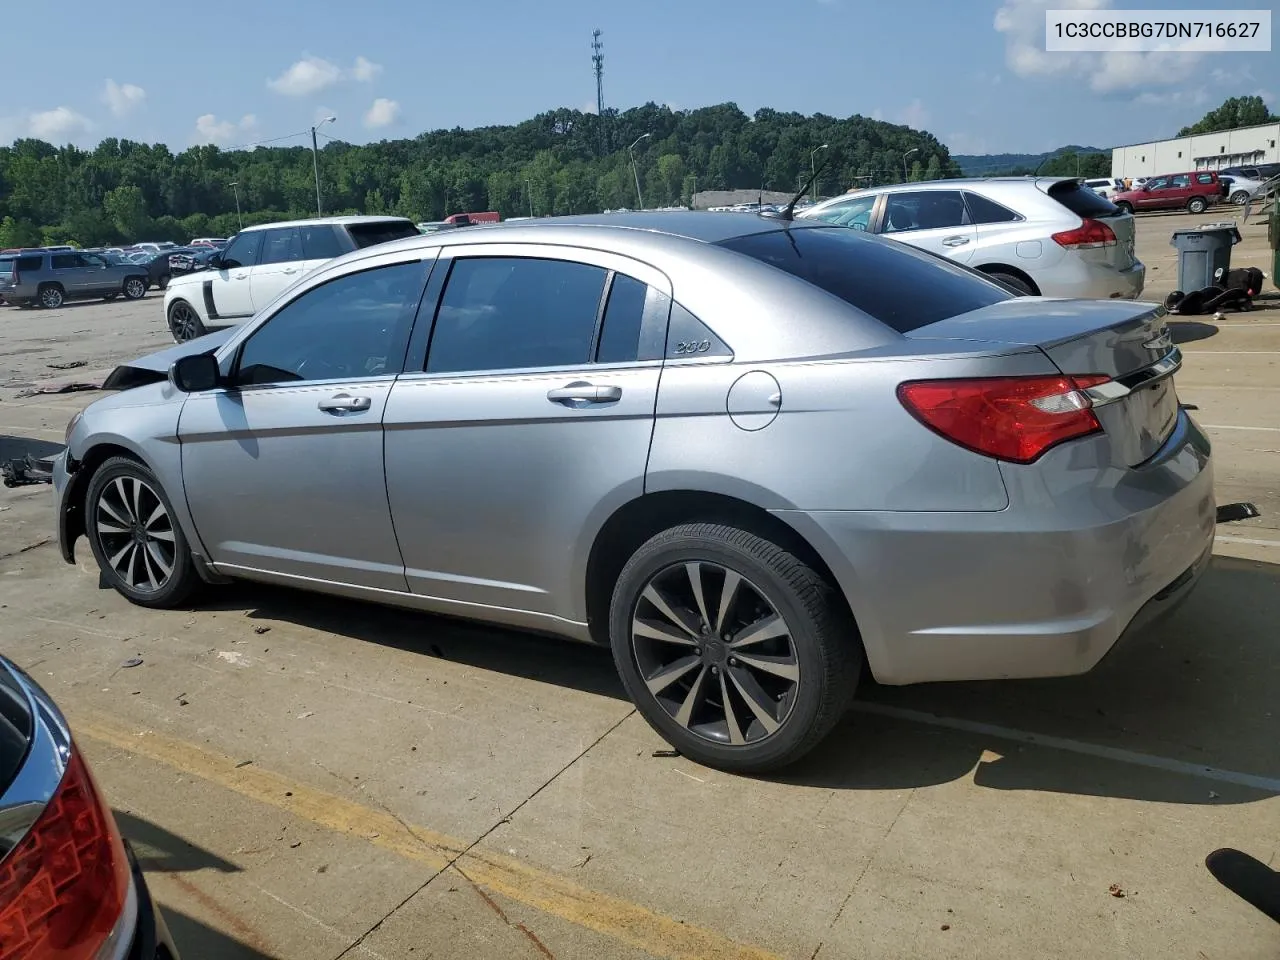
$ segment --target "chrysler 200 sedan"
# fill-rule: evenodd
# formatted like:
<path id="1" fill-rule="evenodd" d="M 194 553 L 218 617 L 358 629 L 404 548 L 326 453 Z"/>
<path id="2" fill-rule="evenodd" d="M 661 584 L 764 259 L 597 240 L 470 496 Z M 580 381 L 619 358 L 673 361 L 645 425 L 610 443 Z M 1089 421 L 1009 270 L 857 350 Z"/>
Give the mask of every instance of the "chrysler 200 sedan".
<path id="1" fill-rule="evenodd" d="M 1130 626 L 1170 607 L 1189 591 L 1209 559 L 1216 524 L 1209 442 L 1178 402 L 1172 378 L 1181 361 L 1157 305 L 1019 297 L 976 272 L 923 251 L 837 226 L 744 215 L 673 212 L 551 220 L 436 233 L 348 254 L 300 280 L 240 328 L 190 341 L 115 370 L 106 385 L 117 390 L 73 419 L 54 475 L 63 558 L 85 536 L 107 583 L 139 605 L 172 608 L 201 586 L 242 577 L 609 644 L 626 689 L 646 719 L 685 756 L 728 770 L 761 771 L 795 761 L 829 732 L 847 707 L 864 668 L 882 683 L 1069 675 L 1090 670 Z"/>

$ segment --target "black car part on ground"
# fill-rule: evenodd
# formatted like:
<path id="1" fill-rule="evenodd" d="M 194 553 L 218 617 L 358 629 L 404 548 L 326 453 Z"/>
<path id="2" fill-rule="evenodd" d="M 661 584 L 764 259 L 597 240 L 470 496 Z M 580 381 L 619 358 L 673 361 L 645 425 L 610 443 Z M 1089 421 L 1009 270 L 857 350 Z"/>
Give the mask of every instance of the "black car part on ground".
<path id="1" fill-rule="evenodd" d="M 64 450 L 62 445 L 37 439 L 0 435 L 0 477 L 7 488 L 52 481 L 53 460 Z"/>
<path id="2" fill-rule="evenodd" d="M 1273 870 L 1267 865 L 1243 852 L 1232 848 L 1222 848 L 1212 852 L 1206 857 L 1205 864 L 1210 872 L 1221 884 L 1274 921 L 1280 924 L 1280 873 Z"/>

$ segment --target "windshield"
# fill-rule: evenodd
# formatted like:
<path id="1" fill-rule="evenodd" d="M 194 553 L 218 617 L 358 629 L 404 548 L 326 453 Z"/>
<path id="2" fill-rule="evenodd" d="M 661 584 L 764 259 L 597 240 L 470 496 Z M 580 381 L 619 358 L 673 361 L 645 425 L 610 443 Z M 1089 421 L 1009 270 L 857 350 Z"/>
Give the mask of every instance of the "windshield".
<path id="1" fill-rule="evenodd" d="M 1005 289 L 974 271 L 896 241 L 884 240 L 844 228 L 784 229 L 736 238 L 720 243 L 725 247 L 764 262 L 815 285 L 893 329 L 902 333 L 1012 298 Z"/>

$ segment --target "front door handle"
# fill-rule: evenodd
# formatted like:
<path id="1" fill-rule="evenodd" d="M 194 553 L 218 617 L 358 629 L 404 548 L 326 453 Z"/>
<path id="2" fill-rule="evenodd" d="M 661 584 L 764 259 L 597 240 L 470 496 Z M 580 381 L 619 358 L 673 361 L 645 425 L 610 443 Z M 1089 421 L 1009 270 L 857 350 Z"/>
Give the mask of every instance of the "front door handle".
<path id="1" fill-rule="evenodd" d="M 295 268 L 287 268 L 282 271 L 285 274 L 292 274 L 298 272 L 298 268 L 294 267 Z"/>
<path id="2" fill-rule="evenodd" d="M 946 238 L 942 241 L 943 245 L 950 247 L 956 247 L 966 244 L 970 241 L 967 237 L 959 236 L 953 236 Z"/>
<path id="3" fill-rule="evenodd" d="M 233 279 L 246 279 L 249 275 L 246 273 L 237 274 L 233 275 Z"/>
<path id="4" fill-rule="evenodd" d="M 614 385 L 598 385 L 581 381 L 577 381 L 560 388 L 549 390 L 547 396 L 548 400 L 567 405 L 583 405 L 593 403 L 605 403 L 619 401 L 622 395 L 621 387 Z"/>
<path id="5" fill-rule="evenodd" d="M 319 410 L 327 412 L 337 413 L 356 412 L 369 410 L 371 406 L 371 399 L 367 397 L 351 396 L 347 394 L 339 394 L 330 398 L 319 401 L 317 405 Z"/>

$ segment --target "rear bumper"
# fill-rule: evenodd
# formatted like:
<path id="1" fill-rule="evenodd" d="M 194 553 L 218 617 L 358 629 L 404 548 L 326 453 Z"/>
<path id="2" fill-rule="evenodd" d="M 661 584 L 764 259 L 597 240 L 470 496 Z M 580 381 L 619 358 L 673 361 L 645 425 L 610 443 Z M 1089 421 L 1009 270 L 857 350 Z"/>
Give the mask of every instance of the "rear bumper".
<path id="1" fill-rule="evenodd" d="M 1104 264 L 1091 262 L 1078 254 L 1066 257 L 1040 284 L 1043 296 L 1094 299 L 1137 299 L 1145 287 L 1145 265 L 1136 258 L 1131 266 L 1123 270 Z"/>
<path id="2" fill-rule="evenodd" d="M 1004 511 L 962 513 L 778 512 L 821 553 L 843 590 L 857 620 L 870 667 L 877 680 L 885 684 L 1061 676 L 1082 673 L 1094 667 L 1126 631 L 1141 629 L 1185 599 L 1209 561 L 1216 521 L 1208 440 L 1183 412 L 1172 436 L 1150 465 L 1113 476 L 1086 463 L 1090 450 L 1065 445 L 1045 456 L 1058 462 L 1023 468 L 1021 475 L 1006 475 L 1012 505 Z M 1062 478 L 1056 487 L 1044 481 L 1045 475 Z"/>

